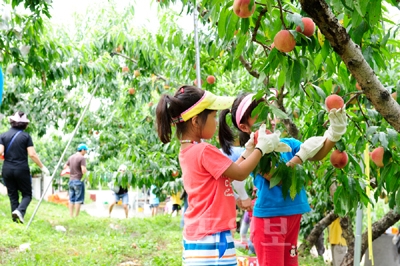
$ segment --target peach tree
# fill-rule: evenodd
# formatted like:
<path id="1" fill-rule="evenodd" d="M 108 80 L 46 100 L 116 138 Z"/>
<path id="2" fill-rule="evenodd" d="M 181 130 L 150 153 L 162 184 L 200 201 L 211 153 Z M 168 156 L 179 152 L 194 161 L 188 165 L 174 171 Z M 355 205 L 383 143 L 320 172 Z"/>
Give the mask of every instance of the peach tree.
<path id="1" fill-rule="evenodd" d="M 268 93 L 269 88 L 276 88 L 280 91 L 277 100 L 277 107 L 267 106 L 267 110 L 280 118 L 286 132 L 290 136 L 301 139 L 323 134 L 327 120 L 324 101 L 329 94 L 337 94 L 346 101 L 348 116 L 348 130 L 341 142 L 337 144 L 337 149 L 346 151 L 349 157 L 349 163 L 342 169 L 335 169 L 327 159 L 321 163 L 308 163 L 303 167 L 315 178 L 309 189 L 315 193 L 314 200 L 329 199 L 328 187 L 335 182 L 338 186 L 333 198 L 336 214 L 353 216 L 360 203 L 365 206 L 384 192 L 388 195 L 389 206 L 393 209 L 380 221 L 374 222 L 373 239 L 377 238 L 391 225 L 399 219 L 400 189 L 398 178 L 400 172 L 398 151 L 400 124 L 400 109 L 396 92 L 400 89 L 398 69 L 399 40 L 395 38 L 400 24 L 392 19 L 391 12 L 398 10 L 399 2 L 394 0 L 382 1 L 339 1 L 311 0 L 289 1 L 283 0 L 273 1 L 267 0 L 253 1 L 181 1 L 184 12 L 191 14 L 197 10 L 202 28 L 201 36 L 203 66 L 207 69 L 211 59 L 224 57 L 223 65 L 214 66 L 216 74 L 226 69 L 241 68 L 248 70 L 247 76 L 252 76 L 247 87 L 240 87 L 241 91 Z M 384 147 L 383 168 L 371 162 L 371 182 L 364 173 L 365 159 L 363 155 L 368 144 L 369 152 L 378 147 Z M 308 33 L 308 23 L 303 18 L 311 18 L 316 28 L 312 35 Z M 371 186 L 374 192 L 371 198 L 365 192 L 365 186 Z M 362 251 L 366 249 L 366 232 L 363 236 Z M 345 263 L 349 265 L 353 259 L 350 251 Z M 248 4 L 240 7 L 241 13 L 236 11 L 238 2 Z M 324 226 L 320 226 L 312 236 L 318 236 Z M 354 234 L 349 234 L 348 243 L 354 243 Z M 163 1 L 159 5 L 167 7 L 172 1 Z M 338 216 L 332 214 L 330 219 L 325 220 L 325 225 Z M 323 211 L 329 210 L 327 204 L 320 204 Z M 265 120 L 268 112 L 260 112 Z M 320 192 L 314 192 L 318 185 Z M 245 16 L 241 15 L 246 7 Z M 357 82 L 361 90 L 356 89 Z"/>

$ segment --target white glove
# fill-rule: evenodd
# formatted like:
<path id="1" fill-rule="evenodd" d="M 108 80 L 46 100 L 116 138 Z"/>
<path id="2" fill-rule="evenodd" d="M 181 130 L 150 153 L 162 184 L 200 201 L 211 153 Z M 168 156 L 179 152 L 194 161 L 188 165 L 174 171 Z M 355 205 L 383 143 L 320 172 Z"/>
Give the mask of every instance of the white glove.
<path id="1" fill-rule="evenodd" d="M 245 181 L 241 181 L 235 180 L 233 182 L 232 180 L 232 185 L 239 196 L 240 200 L 245 200 L 249 198 L 249 197 L 245 189 Z"/>
<path id="2" fill-rule="evenodd" d="M 296 156 L 299 156 L 302 161 L 303 162 L 304 162 L 308 159 L 314 157 L 323 146 L 325 141 L 327 137 L 325 136 L 316 136 L 308 139 L 303 143 L 301 144 L 300 149 L 296 154 Z"/>
<path id="3" fill-rule="evenodd" d="M 258 142 L 256 146 L 256 148 L 260 149 L 262 151 L 262 155 L 269 153 L 270 153 L 275 150 L 280 142 L 279 135 L 275 133 L 270 134 L 266 134 L 266 125 L 262 124 L 259 129 Z"/>
<path id="4" fill-rule="evenodd" d="M 242 157 L 246 159 L 254 150 L 255 149 L 254 140 L 254 133 L 253 131 L 250 135 L 250 139 L 246 142 L 245 147 L 246 148 L 244 152 L 241 155 Z"/>
<path id="5" fill-rule="evenodd" d="M 330 141 L 335 142 L 339 141 L 344 133 L 346 132 L 347 124 L 346 107 L 345 105 L 340 109 L 338 110 L 334 108 L 330 110 L 329 114 L 328 116 L 330 121 L 330 125 L 328 129 L 325 133 L 324 136 L 328 138 Z"/>
<path id="6" fill-rule="evenodd" d="M 42 168 L 40 168 L 43 174 L 47 176 L 50 176 L 50 173 L 48 169 L 46 169 L 48 168 L 43 165 Z"/>
<path id="7" fill-rule="evenodd" d="M 274 150 L 276 152 L 291 152 L 292 150 L 290 146 L 282 142 L 279 142 L 277 146 Z M 274 132 L 274 134 L 278 135 L 279 138 L 281 133 L 278 129 L 277 131 Z"/>

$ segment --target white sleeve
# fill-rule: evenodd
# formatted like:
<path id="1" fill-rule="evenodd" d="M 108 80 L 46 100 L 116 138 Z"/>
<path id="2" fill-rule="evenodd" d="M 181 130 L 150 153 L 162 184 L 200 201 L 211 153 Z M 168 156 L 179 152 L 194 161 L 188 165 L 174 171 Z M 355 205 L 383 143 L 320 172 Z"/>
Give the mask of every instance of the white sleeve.
<path id="1" fill-rule="evenodd" d="M 240 181 L 234 180 L 232 183 L 234 190 L 238 193 L 239 197 L 241 200 L 245 200 L 249 198 L 249 197 L 246 192 L 245 187 L 245 181 Z"/>

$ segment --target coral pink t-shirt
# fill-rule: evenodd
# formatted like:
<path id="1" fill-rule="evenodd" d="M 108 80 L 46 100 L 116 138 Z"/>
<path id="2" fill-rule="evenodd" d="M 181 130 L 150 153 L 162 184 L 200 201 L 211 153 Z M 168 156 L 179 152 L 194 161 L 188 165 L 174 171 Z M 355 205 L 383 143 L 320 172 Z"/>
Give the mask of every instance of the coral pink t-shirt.
<path id="1" fill-rule="evenodd" d="M 180 165 L 182 170 L 184 187 L 188 195 L 188 208 L 185 212 L 184 221 L 184 237 L 189 240 L 197 240 L 209 235 L 219 232 L 236 228 L 236 214 L 234 193 L 228 178 L 222 175 L 233 162 L 214 146 L 205 142 L 197 144 L 193 144 L 180 152 L 179 157 Z"/>

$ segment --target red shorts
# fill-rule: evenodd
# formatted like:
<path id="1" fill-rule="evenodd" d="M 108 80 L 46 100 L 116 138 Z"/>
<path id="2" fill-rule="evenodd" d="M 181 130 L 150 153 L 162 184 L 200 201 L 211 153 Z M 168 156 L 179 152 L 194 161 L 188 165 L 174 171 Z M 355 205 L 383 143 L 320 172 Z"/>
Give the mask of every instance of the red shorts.
<path id="1" fill-rule="evenodd" d="M 297 243 L 300 226 L 301 214 L 296 215 L 266 218 L 252 217 L 251 234 L 250 238 L 254 245 L 259 265 L 268 266 L 298 266 Z"/>

